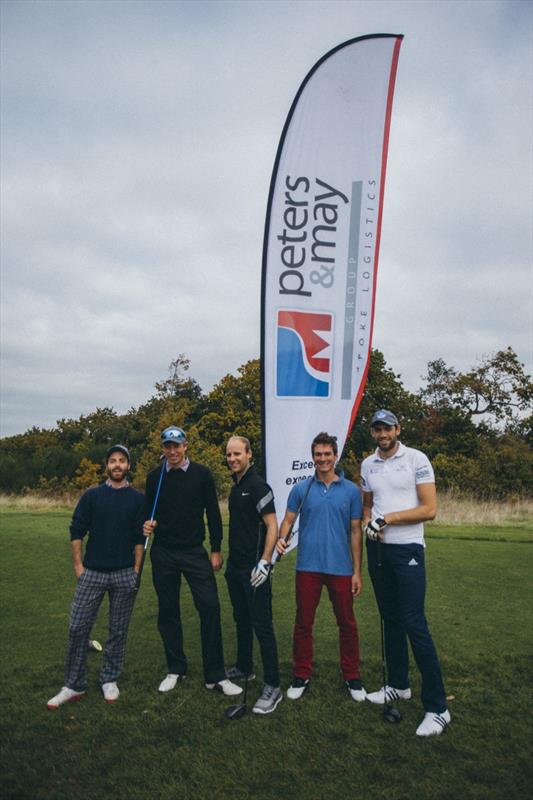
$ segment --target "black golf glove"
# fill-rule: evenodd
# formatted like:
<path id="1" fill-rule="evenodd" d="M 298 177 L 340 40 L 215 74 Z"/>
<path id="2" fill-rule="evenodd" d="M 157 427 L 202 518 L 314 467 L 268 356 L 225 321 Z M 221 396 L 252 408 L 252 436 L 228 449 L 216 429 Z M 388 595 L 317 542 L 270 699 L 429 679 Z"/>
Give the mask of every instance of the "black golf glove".
<path id="1" fill-rule="evenodd" d="M 386 521 L 380 517 L 373 519 L 367 523 L 364 529 L 365 534 L 369 539 L 373 541 L 377 541 L 380 539 L 379 534 L 383 529 L 386 525 Z"/>

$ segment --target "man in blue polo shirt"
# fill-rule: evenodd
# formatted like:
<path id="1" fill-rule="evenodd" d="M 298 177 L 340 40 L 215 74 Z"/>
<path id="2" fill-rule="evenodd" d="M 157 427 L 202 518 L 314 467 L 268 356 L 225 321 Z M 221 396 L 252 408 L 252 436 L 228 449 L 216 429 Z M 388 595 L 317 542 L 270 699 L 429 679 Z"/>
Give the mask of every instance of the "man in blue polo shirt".
<path id="1" fill-rule="evenodd" d="M 366 694 L 361 681 L 358 631 L 352 602 L 362 591 L 361 565 L 362 547 L 361 517 L 362 509 L 360 492 L 356 485 L 344 478 L 342 471 L 336 468 L 338 450 L 336 437 L 321 432 L 313 440 L 311 450 L 316 471 L 315 476 L 294 486 L 289 496 L 286 513 L 280 529 L 277 551 L 281 556 L 288 545 L 285 539 L 299 511 L 299 541 L 296 569 L 296 618 L 293 637 L 293 681 L 287 692 L 289 699 L 300 699 L 309 686 L 313 665 L 313 624 L 323 585 L 327 587 L 339 630 L 341 669 L 346 686 L 352 699 L 357 702 L 364 701 Z"/>
<path id="2" fill-rule="evenodd" d="M 145 505 L 143 495 L 130 486 L 127 479 L 130 463 L 129 452 L 124 445 L 118 444 L 110 447 L 106 455 L 106 482 L 85 492 L 80 499 L 72 517 L 70 532 L 73 567 L 78 582 L 71 609 L 64 686 L 47 704 L 48 710 L 54 710 L 64 703 L 81 699 L 86 690 L 86 676 L 87 642 L 104 595 L 109 594 L 109 636 L 105 646 L 100 676 L 100 682 L 104 698 L 109 703 L 115 702 L 119 696 L 117 681 L 123 667 L 127 632 L 136 594 L 137 576 L 142 558 L 144 538 L 142 532 Z M 82 541 L 88 532 L 88 539 L 84 557 Z"/>

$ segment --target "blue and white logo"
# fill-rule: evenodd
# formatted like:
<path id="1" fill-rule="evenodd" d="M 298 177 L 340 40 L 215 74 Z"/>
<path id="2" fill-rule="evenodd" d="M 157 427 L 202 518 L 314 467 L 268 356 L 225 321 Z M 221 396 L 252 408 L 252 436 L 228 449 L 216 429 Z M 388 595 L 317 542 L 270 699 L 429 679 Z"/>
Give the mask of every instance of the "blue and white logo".
<path id="1" fill-rule="evenodd" d="M 331 383 L 332 367 L 331 348 L 333 332 L 333 317 L 332 313 L 316 312 L 305 312 L 285 309 L 278 311 L 277 323 L 276 392 L 277 397 L 298 397 L 329 398 L 331 391 Z"/>

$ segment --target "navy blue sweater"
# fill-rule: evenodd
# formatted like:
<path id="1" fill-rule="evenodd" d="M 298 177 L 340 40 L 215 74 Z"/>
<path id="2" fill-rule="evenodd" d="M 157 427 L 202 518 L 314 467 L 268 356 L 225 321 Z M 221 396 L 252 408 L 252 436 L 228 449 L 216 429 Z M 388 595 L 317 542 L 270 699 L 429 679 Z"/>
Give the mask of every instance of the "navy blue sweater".
<path id="1" fill-rule="evenodd" d="M 132 567 L 134 563 L 134 546 L 145 542 L 142 530 L 144 518 L 144 498 L 142 494 L 131 487 L 125 487 L 118 489 L 103 484 L 85 492 L 80 499 L 74 512 L 70 527 L 70 540 L 83 539 L 87 532 L 89 533 L 83 561 L 84 567 L 100 571 L 109 571 Z"/>

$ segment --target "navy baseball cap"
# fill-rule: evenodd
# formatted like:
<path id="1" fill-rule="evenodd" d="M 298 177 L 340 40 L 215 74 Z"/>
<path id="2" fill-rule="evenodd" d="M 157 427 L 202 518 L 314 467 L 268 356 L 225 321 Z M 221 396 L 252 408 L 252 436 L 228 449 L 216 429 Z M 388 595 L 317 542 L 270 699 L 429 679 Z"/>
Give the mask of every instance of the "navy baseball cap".
<path id="1" fill-rule="evenodd" d="M 161 439 L 163 444 L 173 443 L 175 444 L 186 443 L 187 439 L 184 431 L 176 426 L 170 426 L 163 430 L 161 435 Z"/>
<path id="2" fill-rule="evenodd" d="M 131 459 L 130 454 L 126 446 L 121 444 L 117 444 L 112 446 L 107 450 L 105 459 L 106 463 L 114 452 L 120 452 L 125 455 L 129 463 L 131 463 Z"/>
<path id="3" fill-rule="evenodd" d="M 372 427 L 378 424 L 382 424 L 395 427 L 400 425 L 399 424 L 397 417 L 389 410 L 382 409 L 375 412 L 371 420 L 370 427 Z"/>

